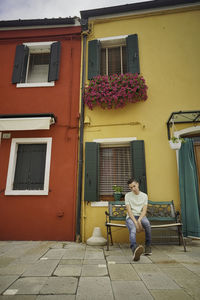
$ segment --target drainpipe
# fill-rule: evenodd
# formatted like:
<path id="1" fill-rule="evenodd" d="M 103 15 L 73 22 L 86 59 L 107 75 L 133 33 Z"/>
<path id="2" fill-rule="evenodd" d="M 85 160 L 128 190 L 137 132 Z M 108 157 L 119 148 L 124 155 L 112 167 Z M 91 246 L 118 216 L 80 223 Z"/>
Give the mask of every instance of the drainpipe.
<path id="1" fill-rule="evenodd" d="M 82 188 L 83 168 L 83 143 L 84 123 L 84 105 L 83 98 L 84 94 L 85 74 L 85 67 L 86 63 L 85 62 L 86 54 L 86 50 L 87 32 L 83 33 L 83 47 L 82 66 L 82 84 L 81 101 L 81 105 L 80 124 L 80 128 L 79 147 L 79 153 L 78 172 L 78 186 L 77 205 L 76 225 L 76 241 L 79 242 L 80 240 L 80 235 L 81 217 L 81 210 L 82 192 Z"/>

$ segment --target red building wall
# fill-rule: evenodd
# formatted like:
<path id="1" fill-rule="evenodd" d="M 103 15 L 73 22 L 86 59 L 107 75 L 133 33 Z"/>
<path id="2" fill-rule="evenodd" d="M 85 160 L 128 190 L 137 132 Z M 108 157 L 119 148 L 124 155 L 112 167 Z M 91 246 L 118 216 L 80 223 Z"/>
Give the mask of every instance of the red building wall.
<path id="1" fill-rule="evenodd" d="M 50 130 L 16 131 L 8 131 L 12 134 L 10 139 L 2 139 L 0 146 L 0 240 L 74 240 L 75 236 L 76 195 L 77 191 L 77 166 L 79 111 L 80 77 L 80 66 L 81 46 L 80 33 L 81 29 L 78 25 L 73 27 L 44 29 L 33 29 L 0 31 L 0 64 L 1 68 L 0 77 L 0 114 L 25 114 L 52 113 L 56 116 L 57 120 L 55 124 L 50 126 Z M 52 145 L 49 188 L 49 192 L 47 196 L 5 196 L 5 191 L 9 159 L 12 138 L 31 138 L 34 137 L 52 137 Z M 25 42 L 37 42 L 40 41 L 61 41 L 61 53 L 59 78 L 53 87 L 34 87 L 18 88 L 11 82 L 14 62 L 16 45 Z"/>

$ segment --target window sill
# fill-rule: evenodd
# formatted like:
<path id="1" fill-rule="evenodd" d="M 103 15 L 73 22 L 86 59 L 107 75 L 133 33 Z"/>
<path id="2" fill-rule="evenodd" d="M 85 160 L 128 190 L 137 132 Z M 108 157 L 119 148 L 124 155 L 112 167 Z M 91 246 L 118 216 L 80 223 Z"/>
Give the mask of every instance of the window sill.
<path id="1" fill-rule="evenodd" d="M 5 190 L 5 195 L 9 195 L 14 196 L 23 195 L 27 196 L 25 195 L 36 195 L 34 196 L 41 195 L 48 195 L 48 191 L 44 190 L 31 190 L 33 191 L 29 190 Z"/>
<path id="2" fill-rule="evenodd" d="M 51 81 L 53 82 L 49 82 L 33 83 L 17 83 L 16 86 L 18 88 L 35 87 L 48 87 L 55 86 L 55 81 Z"/>
<path id="3" fill-rule="evenodd" d="M 108 201 L 98 201 L 96 202 L 91 202 L 91 207 L 108 207 Z"/>

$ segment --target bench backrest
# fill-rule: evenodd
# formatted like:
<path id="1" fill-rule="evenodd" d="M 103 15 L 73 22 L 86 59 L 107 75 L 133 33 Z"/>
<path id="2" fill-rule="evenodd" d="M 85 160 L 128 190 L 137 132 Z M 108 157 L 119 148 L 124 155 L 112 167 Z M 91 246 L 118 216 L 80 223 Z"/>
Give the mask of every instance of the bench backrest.
<path id="1" fill-rule="evenodd" d="M 167 201 L 161 202 L 163 201 L 157 202 L 148 200 L 148 205 L 147 216 L 150 221 L 170 221 L 172 222 L 176 221 L 176 215 L 173 200 L 171 201 Z M 125 203 L 125 201 L 110 201 L 108 204 L 109 218 L 110 222 L 111 220 L 120 221 L 124 221 L 126 218 L 127 213 Z"/>

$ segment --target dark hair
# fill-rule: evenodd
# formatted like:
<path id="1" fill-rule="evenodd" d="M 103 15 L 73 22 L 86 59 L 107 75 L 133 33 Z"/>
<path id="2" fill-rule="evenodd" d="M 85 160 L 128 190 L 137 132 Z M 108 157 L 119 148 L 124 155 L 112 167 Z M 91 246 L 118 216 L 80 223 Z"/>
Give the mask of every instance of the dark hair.
<path id="1" fill-rule="evenodd" d="M 135 182 L 139 184 L 138 180 L 137 180 L 134 178 L 130 178 L 127 182 L 128 185 L 132 183 L 133 182 Z"/>

